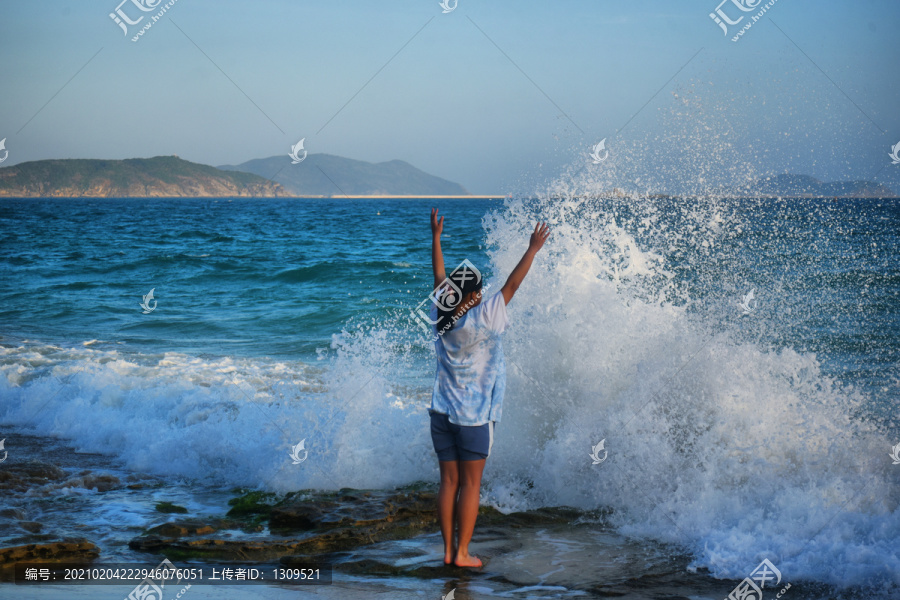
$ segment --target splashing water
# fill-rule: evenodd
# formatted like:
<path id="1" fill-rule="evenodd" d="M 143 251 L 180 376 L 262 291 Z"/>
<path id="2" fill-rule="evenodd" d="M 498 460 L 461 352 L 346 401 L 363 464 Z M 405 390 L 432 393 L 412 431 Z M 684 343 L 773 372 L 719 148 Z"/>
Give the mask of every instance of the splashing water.
<path id="1" fill-rule="evenodd" d="M 552 242 L 537 261 L 511 306 L 512 322 L 504 341 L 509 372 L 505 418 L 498 428 L 486 496 L 496 506 L 509 511 L 551 505 L 613 509 L 612 519 L 624 533 L 681 545 L 695 555 L 694 567 L 707 567 L 715 576 L 742 579 L 763 557 L 773 559 L 790 578 L 819 580 L 840 585 L 900 583 L 898 480 L 884 457 L 887 440 L 877 418 L 862 418 L 871 397 L 825 373 L 815 354 L 796 351 L 784 343 L 790 322 L 812 316 L 814 309 L 743 314 L 736 303 L 752 278 L 764 281 L 777 293 L 798 263 L 786 258 L 769 273 L 748 266 L 741 254 L 755 211 L 790 212 L 777 203 L 726 201 L 698 185 L 696 196 L 679 199 L 657 196 L 622 185 L 621 165 L 632 158 L 626 154 L 598 172 L 574 169 L 537 198 L 513 201 L 484 219 L 493 271 L 507 274 L 519 258 L 524 240 L 538 218 L 552 224 Z M 793 228 L 774 232 L 774 247 L 791 255 Z M 609 459 L 595 466 L 588 453 L 603 438 Z"/>

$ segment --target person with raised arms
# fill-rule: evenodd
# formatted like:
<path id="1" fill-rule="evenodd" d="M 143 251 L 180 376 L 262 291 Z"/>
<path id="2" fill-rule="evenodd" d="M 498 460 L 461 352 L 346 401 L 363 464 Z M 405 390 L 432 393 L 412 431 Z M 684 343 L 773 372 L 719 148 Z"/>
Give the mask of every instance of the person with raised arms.
<path id="1" fill-rule="evenodd" d="M 440 240 L 444 218 L 438 218 L 438 209 L 432 209 L 431 216 L 434 305 L 430 314 L 434 334 L 437 365 L 431 405 L 429 410 L 433 445 L 439 461 L 440 485 L 438 496 L 438 516 L 444 544 L 444 564 L 476 568 L 482 566 L 482 561 L 468 552 L 478 512 L 482 474 L 493 443 L 494 425 L 500 421 L 505 385 L 505 365 L 500 336 L 509 324 L 506 308 L 527 274 L 537 253 L 548 238 L 550 231 L 546 223 L 537 223 L 527 249 L 499 292 L 482 303 L 482 277 L 465 263 L 446 277 Z"/>

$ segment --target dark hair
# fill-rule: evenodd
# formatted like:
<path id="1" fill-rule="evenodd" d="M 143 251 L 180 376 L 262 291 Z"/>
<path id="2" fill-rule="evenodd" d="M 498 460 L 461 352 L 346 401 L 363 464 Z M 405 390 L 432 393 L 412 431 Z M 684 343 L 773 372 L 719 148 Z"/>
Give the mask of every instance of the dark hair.
<path id="1" fill-rule="evenodd" d="M 442 301 L 438 306 L 438 314 L 439 318 L 437 328 L 439 333 L 445 333 L 451 331 L 457 322 L 472 306 L 464 306 L 462 314 L 459 318 L 455 318 L 455 314 L 459 308 L 463 298 L 473 292 L 480 292 L 482 288 L 482 280 L 480 272 L 476 269 L 471 269 L 464 265 L 460 265 L 448 276 L 449 284 L 445 281 L 444 286 L 445 290 L 441 296 Z M 457 298 L 457 288 L 460 291 Z"/>

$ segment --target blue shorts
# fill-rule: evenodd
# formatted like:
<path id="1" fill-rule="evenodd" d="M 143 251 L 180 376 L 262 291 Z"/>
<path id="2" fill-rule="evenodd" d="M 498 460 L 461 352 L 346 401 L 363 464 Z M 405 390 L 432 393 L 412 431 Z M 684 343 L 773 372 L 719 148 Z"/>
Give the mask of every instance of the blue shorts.
<path id="1" fill-rule="evenodd" d="M 472 461 L 485 459 L 489 457 L 493 441 L 493 422 L 478 426 L 462 426 L 451 423 L 447 415 L 431 411 L 431 433 L 434 449 L 438 456 L 439 461 Z"/>

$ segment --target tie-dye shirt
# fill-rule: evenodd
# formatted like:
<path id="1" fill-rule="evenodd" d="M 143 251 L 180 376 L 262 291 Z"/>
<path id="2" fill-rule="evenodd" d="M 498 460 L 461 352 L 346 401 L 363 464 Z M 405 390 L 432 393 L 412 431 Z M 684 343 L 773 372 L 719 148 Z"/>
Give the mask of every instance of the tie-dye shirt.
<path id="1" fill-rule="evenodd" d="M 461 426 L 477 426 L 500 421 L 506 380 L 505 364 L 501 341 L 501 334 L 509 323 L 503 293 L 497 293 L 491 298 L 468 310 L 451 331 L 438 335 L 437 325 L 433 326 L 437 364 L 431 407 L 431 411 L 448 415 L 450 422 Z M 431 321 L 437 321 L 437 306 L 431 310 Z"/>

